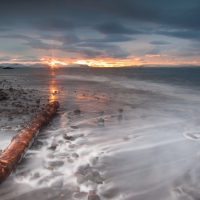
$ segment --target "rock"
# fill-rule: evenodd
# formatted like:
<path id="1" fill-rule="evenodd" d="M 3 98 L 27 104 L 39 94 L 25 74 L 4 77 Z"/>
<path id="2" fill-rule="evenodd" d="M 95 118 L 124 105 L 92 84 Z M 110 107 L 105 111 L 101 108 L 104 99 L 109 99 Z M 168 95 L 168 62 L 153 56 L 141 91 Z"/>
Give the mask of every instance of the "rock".
<path id="1" fill-rule="evenodd" d="M 49 162 L 50 166 L 55 167 L 59 167 L 63 165 L 64 165 L 64 161 L 51 161 L 53 162 Z"/>
<path id="2" fill-rule="evenodd" d="M 77 158 L 80 156 L 76 153 L 72 153 L 72 157 Z"/>
<path id="3" fill-rule="evenodd" d="M 74 111 L 75 116 L 76 115 L 80 115 L 81 114 L 81 110 L 77 109 L 75 110 Z"/>
<path id="4" fill-rule="evenodd" d="M 106 198 L 107 199 L 108 197 L 108 199 L 116 197 L 119 195 L 119 189 L 115 188 L 111 188 L 107 190 L 102 193 L 102 196 Z"/>
<path id="5" fill-rule="evenodd" d="M 63 134 L 63 137 L 64 139 L 74 141 L 76 139 L 72 136 L 68 136 L 67 134 Z"/>
<path id="6" fill-rule="evenodd" d="M 71 163 L 75 162 L 73 160 L 73 159 L 68 158 L 68 162 Z"/>
<path id="7" fill-rule="evenodd" d="M 95 166 L 96 165 L 98 161 L 98 157 L 91 157 L 89 160 L 92 165 Z"/>
<path id="8" fill-rule="evenodd" d="M 76 192 L 78 193 L 74 194 L 74 198 L 79 199 L 81 199 L 86 198 L 87 194 L 86 192 Z"/>
<path id="9" fill-rule="evenodd" d="M 51 187 L 56 188 L 62 188 L 63 184 L 63 182 L 61 181 L 57 181 L 53 183 L 52 182 Z"/>
<path id="10" fill-rule="evenodd" d="M 73 149 L 77 146 L 74 144 L 69 144 L 68 147 L 69 149 Z"/>
<path id="11" fill-rule="evenodd" d="M 78 127 L 76 126 L 69 126 L 73 129 L 78 129 Z"/>
<path id="12" fill-rule="evenodd" d="M 98 177 L 96 176 L 100 176 L 100 173 L 98 171 L 94 171 L 92 172 L 93 176 Z"/>
<path id="13" fill-rule="evenodd" d="M 54 176 L 60 176 L 64 175 L 64 174 L 58 171 L 53 171 L 52 174 Z"/>
<path id="14" fill-rule="evenodd" d="M 0 100 L 3 100 L 8 99 L 8 95 L 4 92 L 1 90 L 0 91 Z"/>
<path id="15" fill-rule="evenodd" d="M 40 175 L 39 173 L 34 173 L 34 175 L 28 180 L 32 181 L 37 179 L 41 176 Z"/>
<path id="16" fill-rule="evenodd" d="M 54 143 L 47 149 L 54 150 L 57 148 L 58 144 L 57 143 Z"/>
<path id="17" fill-rule="evenodd" d="M 123 120 L 123 116 L 120 114 L 118 117 L 118 121 L 122 121 Z"/>
<path id="18" fill-rule="evenodd" d="M 36 100 L 36 103 L 39 104 L 40 104 L 40 99 Z"/>
<path id="19" fill-rule="evenodd" d="M 98 195 L 94 194 L 90 194 L 88 197 L 88 200 L 100 200 L 100 197 Z"/>
<path id="20" fill-rule="evenodd" d="M 119 113 L 123 113 L 123 109 L 119 109 L 118 111 Z"/>
<path id="21" fill-rule="evenodd" d="M 94 181 L 94 177 L 91 173 L 87 173 L 89 174 L 86 174 L 87 179 L 91 181 Z"/>
<path id="22" fill-rule="evenodd" d="M 77 174 L 77 183 L 79 184 L 83 184 L 83 183 L 87 182 L 88 178 L 87 180 L 87 177 L 81 174 Z"/>
<path id="23" fill-rule="evenodd" d="M 103 118 L 99 118 L 98 121 L 99 124 L 103 124 L 105 121 Z"/>
<path id="24" fill-rule="evenodd" d="M 103 184 L 103 181 L 101 180 L 96 180 L 96 183 L 99 184 Z"/>

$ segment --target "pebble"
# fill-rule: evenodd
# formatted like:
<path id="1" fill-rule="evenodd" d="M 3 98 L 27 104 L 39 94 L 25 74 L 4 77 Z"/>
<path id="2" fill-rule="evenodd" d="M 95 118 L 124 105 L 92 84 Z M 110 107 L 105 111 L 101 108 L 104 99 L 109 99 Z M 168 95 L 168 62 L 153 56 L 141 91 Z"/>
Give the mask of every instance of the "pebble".
<path id="1" fill-rule="evenodd" d="M 60 176 L 64 175 L 64 174 L 58 171 L 53 171 L 52 174 L 54 176 Z"/>
<path id="2" fill-rule="evenodd" d="M 54 143 L 47 149 L 54 150 L 57 148 L 58 144 Z"/>
<path id="3" fill-rule="evenodd" d="M 51 187 L 58 188 L 62 188 L 63 184 L 63 182 L 61 181 L 57 181 L 53 183 L 52 182 Z"/>
<path id="4" fill-rule="evenodd" d="M 111 188 L 107 190 L 102 193 L 102 196 L 106 198 L 113 198 L 119 195 L 119 189 L 115 188 Z"/>
<path id="5" fill-rule="evenodd" d="M 78 193 L 74 194 L 74 198 L 79 199 L 81 199 L 86 198 L 87 194 L 86 192 L 76 192 Z"/>
<path id="6" fill-rule="evenodd" d="M 69 126 L 73 129 L 78 129 L 78 127 L 76 126 Z"/>
<path id="7" fill-rule="evenodd" d="M 77 183 L 80 184 L 87 182 L 88 178 L 87 180 L 87 177 L 79 173 L 80 174 L 76 174 L 77 179 Z"/>
<path id="8" fill-rule="evenodd" d="M 75 110 L 74 111 L 75 116 L 76 115 L 80 115 L 81 114 L 81 110 L 77 109 Z"/>
<path id="9" fill-rule="evenodd" d="M 72 157 L 77 158 L 80 156 L 76 153 L 74 153 L 73 152 Z"/>
<path id="10" fill-rule="evenodd" d="M 91 181 L 94 181 L 94 177 L 91 173 L 87 173 L 89 174 L 86 174 L 87 179 Z"/>
<path id="11" fill-rule="evenodd" d="M 50 166 L 52 166 L 55 167 L 53 166 L 58 167 L 64 165 L 64 162 L 62 161 L 51 161 L 53 162 L 49 162 Z"/>
<path id="12" fill-rule="evenodd" d="M 84 137 L 85 135 L 83 133 L 78 136 L 80 137 Z"/>
<path id="13" fill-rule="evenodd" d="M 98 157 L 93 157 L 89 159 L 90 163 L 94 166 L 96 165 L 98 161 Z"/>
<path id="14" fill-rule="evenodd" d="M 72 136 L 68 136 L 67 134 L 63 134 L 63 137 L 64 139 L 74 141 L 76 139 Z"/>
<path id="15" fill-rule="evenodd" d="M 98 123 L 102 124 L 106 121 L 102 118 L 99 118 L 98 121 Z"/>
<path id="16" fill-rule="evenodd" d="M 119 113 L 123 113 L 123 109 L 119 109 L 118 111 Z"/>
<path id="17" fill-rule="evenodd" d="M 29 179 L 30 181 L 38 179 L 40 176 L 40 174 L 38 173 L 34 173 L 34 175 Z"/>
<path id="18" fill-rule="evenodd" d="M 100 197 L 98 195 L 94 194 L 90 194 L 88 197 L 88 200 L 100 200 Z"/>

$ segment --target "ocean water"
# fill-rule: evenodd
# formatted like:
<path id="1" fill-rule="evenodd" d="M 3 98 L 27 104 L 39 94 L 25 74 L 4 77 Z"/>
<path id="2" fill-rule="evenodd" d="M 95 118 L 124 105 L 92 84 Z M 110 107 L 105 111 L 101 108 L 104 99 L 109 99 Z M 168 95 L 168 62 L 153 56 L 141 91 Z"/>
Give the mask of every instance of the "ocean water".
<path id="1" fill-rule="evenodd" d="M 47 98 L 51 101 L 56 100 L 60 102 L 59 112 L 48 126 L 41 130 L 32 148 L 28 150 L 23 160 L 17 165 L 15 170 L 10 176 L 0 187 L 0 200 L 30 199 L 29 200 L 42 199 L 87 199 L 90 191 L 94 190 L 101 200 L 111 199 L 116 200 L 174 200 L 200 200 L 200 88 L 200 68 L 196 67 L 169 68 L 64 68 L 55 69 L 41 68 L 17 68 L 13 70 L 6 70 L 0 69 L 0 79 L 13 80 L 12 84 L 14 89 L 18 85 L 22 86 L 25 91 L 33 90 L 34 98 L 41 98 L 42 105 L 48 103 Z M 0 149 L 5 149 L 13 136 L 17 133 L 18 129 L 11 129 L 1 128 L 0 133 Z M 73 112 L 78 109 L 82 111 L 79 116 Z M 13 122 L 15 127 L 19 120 L 14 118 Z M 26 114 L 26 120 L 33 116 Z M 66 134 L 74 139 L 66 139 Z M 1 107 L 5 103 L 0 101 Z"/>

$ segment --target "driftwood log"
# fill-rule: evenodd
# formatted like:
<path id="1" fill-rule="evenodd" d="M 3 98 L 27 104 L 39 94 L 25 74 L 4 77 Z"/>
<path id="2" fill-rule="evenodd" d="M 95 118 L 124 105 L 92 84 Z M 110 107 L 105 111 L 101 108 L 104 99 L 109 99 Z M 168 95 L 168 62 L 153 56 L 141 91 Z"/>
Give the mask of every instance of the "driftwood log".
<path id="1" fill-rule="evenodd" d="M 48 123 L 59 107 L 59 103 L 55 101 L 45 106 L 44 110 L 39 114 L 34 117 L 28 124 L 25 128 L 20 131 L 16 136 L 14 136 L 11 142 L 7 148 L 1 153 L 0 154 L 0 184 L 4 181 L 5 181 L 12 171 L 17 163 L 19 163 L 22 158 L 28 149 L 32 144 L 34 140 L 42 126 Z"/>

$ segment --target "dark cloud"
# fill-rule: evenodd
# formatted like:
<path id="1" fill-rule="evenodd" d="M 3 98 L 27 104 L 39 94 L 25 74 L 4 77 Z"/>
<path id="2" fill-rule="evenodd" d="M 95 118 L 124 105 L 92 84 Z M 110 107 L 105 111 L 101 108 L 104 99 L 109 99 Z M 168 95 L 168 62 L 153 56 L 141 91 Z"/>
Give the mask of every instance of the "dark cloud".
<path id="1" fill-rule="evenodd" d="M 150 44 L 155 45 L 167 45 L 172 43 L 165 41 L 164 41 L 151 41 Z"/>
<path id="2" fill-rule="evenodd" d="M 51 19 L 51 18 L 47 20 L 41 20 L 37 21 L 34 23 L 34 27 L 39 30 L 46 31 L 62 31 L 74 29 L 81 26 L 79 24 L 78 22 L 75 22 L 63 19 Z"/>
<path id="3" fill-rule="evenodd" d="M 10 39 L 21 40 L 23 45 L 36 49 L 50 50 L 53 48 L 59 51 L 77 54 L 77 56 L 94 57 L 114 57 L 124 58 L 133 53 L 131 49 L 138 47 L 140 49 L 140 43 L 145 45 L 145 41 L 151 41 L 150 44 L 158 46 L 160 48 L 154 48 L 148 51 L 145 46 L 141 48 L 146 50 L 137 50 L 139 55 L 144 55 L 147 50 L 147 54 L 157 54 L 169 44 L 171 44 L 172 39 L 165 36 L 191 40 L 200 41 L 200 11 L 199 13 L 200 4 L 200 0 L 139 0 L 83 0 L 35 0 L 31 1 L 25 0 L 16 1 L 10 0 L 0 0 L 0 11 L 1 15 L 0 22 L 0 27 L 1 39 L 5 38 Z M 119 46 L 119 42 L 124 48 L 126 45 L 130 52 Z M 134 46 L 134 40 L 137 40 L 137 46 Z M 148 40 L 143 39 L 148 36 Z M 5 43 L 10 41 L 5 39 Z M 148 49 L 149 43 L 146 43 Z M 159 35 L 159 39 L 155 38 Z M 55 42 L 55 45 L 50 44 Z"/>
<path id="4" fill-rule="evenodd" d="M 185 39 L 199 40 L 200 42 L 200 31 L 188 30 L 170 30 L 168 31 L 156 31 L 156 35 L 157 34 L 168 36 L 180 38 Z"/>
<path id="5" fill-rule="evenodd" d="M 160 52 L 161 52 L 159 48 L 154 48 L 152 49 L 148 51 L 147 51 L 146 55 L 153 55 L 160 54 Z"/>
<path id="6" fill-rule="evenodd" d="M 90 42 L 86 42 L 78 45 L 76 46 L 83 47 L 90 47 L 96 49 L 101 50 L 103 55 L 108 57 L 119 58 L 125 58 L 131 54 L 123 50 L 118 46 L 117 45 L 107 44 Z"/>
<path id="7" fill-rule="evenodd" d="M 110 41 L 114 41 L 109 37 L 105 37 L 107 38 L 100 40 L 96 39 L 96 41 L 94 38 L 93 42 L 88 40 L 82 40 L 78 37 L 75 35 L 60 36 L 56 36 L 55 35 L 54 40 L 62 42 L 62 45 L 54 44 L 56 45 L 54 45 L 47 43 L 42 42 L 42 38 L 44 38 L 48 40 L 50 40 L 53 38 L 49 35 L 43 36 L 43 37 L 39 39 L 32 38 L 27 36 L 17 34 L 14 34 L 10 35 L 4 35 L 0 36 L 0 38 L 7 38 L 21 40 L 25 40 L 26 42 L 21 44 L 26 45 L 32 47 L 30 48 L 47 50 L 48 51 L 54 49 L 54 50 L 58 50 L 63 52 L 76 53 L 86 58 L 99 57 L 107 57 L 120 58 L 124 58 L 130 55 L 131 54 L 127 52 L 120 48 L 119 46 L 107 43 Z M 121 36 L 123 37 L 116 37 L 114 40 L 116 41 L 125 40 L 130 40 L 131 38 L 126 37 L 128 38 Z M 105 43 L 101 42 L 105 40 Z"/>
<path id="8" fill-rule="evenodd" d="M 136 40 L 135 38 L 131 38 L 123 35 L 108 35 L 106 36 L 102 39 L 89 39 L 85 41 L 92 42 L 98 42 L 102 43 L 102 42 L 106 43 L 111 42 L 126 42 Z"/>
<path id="9" fill-rule="evenodd" d="M 107 23 L 99 25 L 94 27 L 94 29 L 100 32 L 100 33 L 107 34 L 138 34 L 142 33 L 141 31 L 130 29 L 132 28 L 128 28 L 124 26 L 119 23 L 115 22 L 109 22 L 111 23 Z"/>

